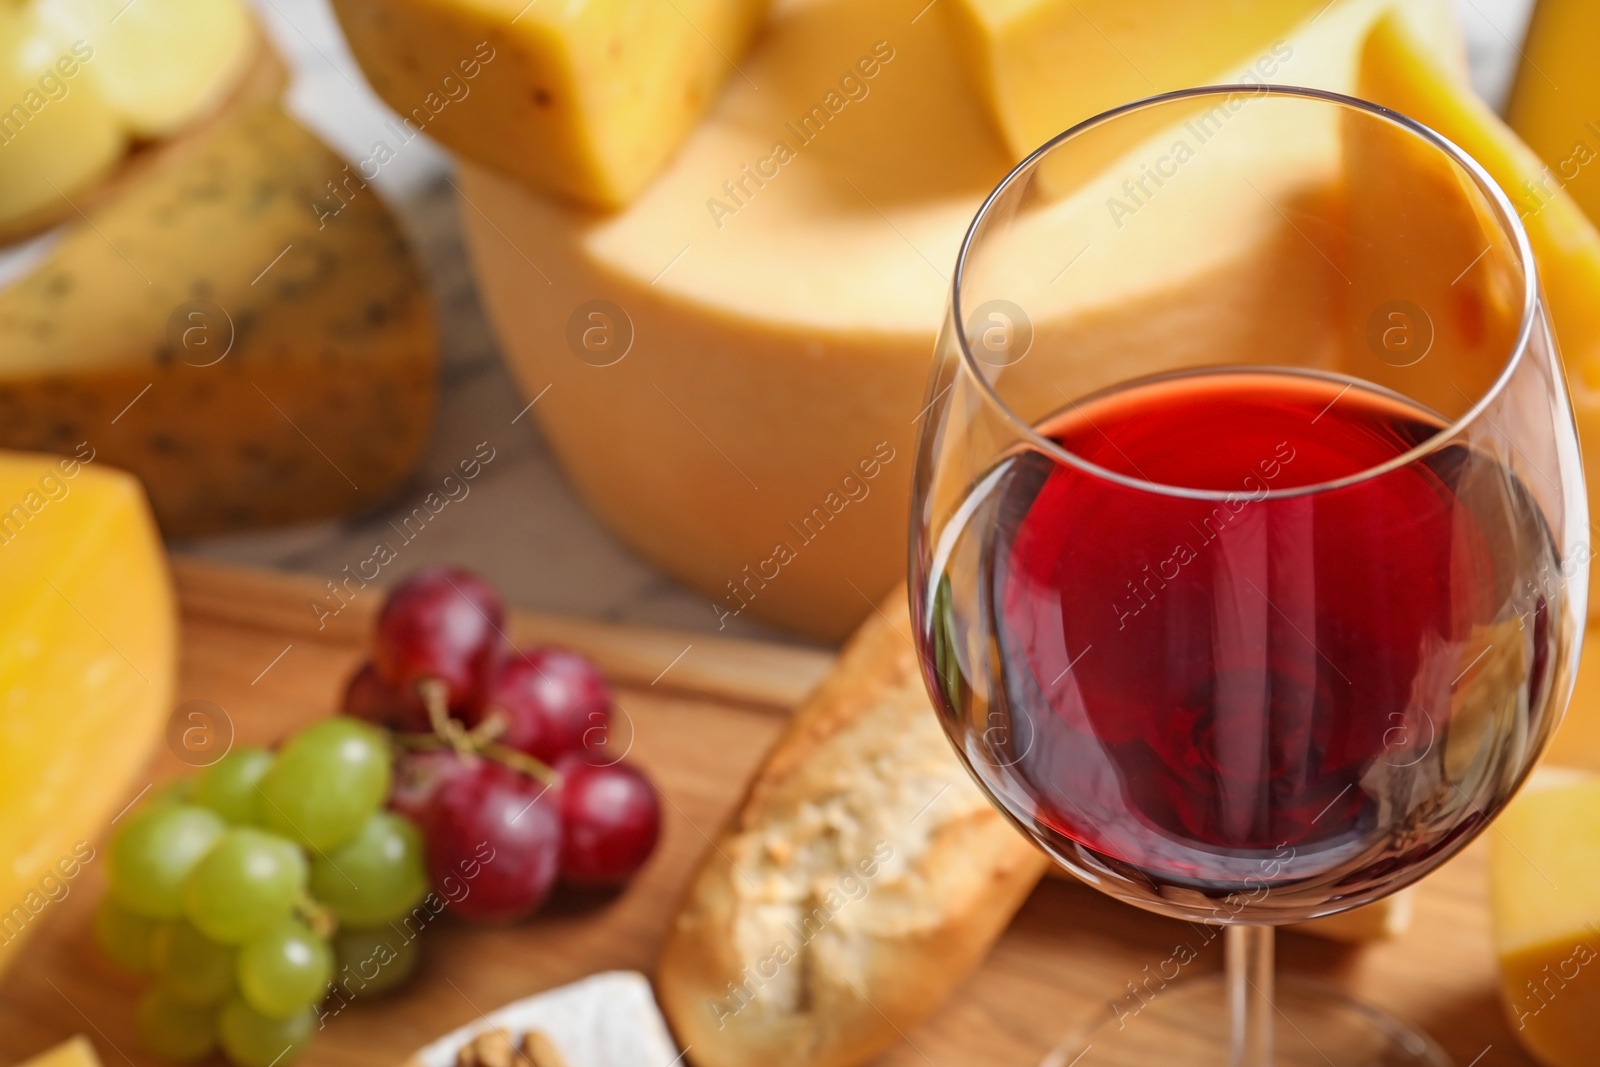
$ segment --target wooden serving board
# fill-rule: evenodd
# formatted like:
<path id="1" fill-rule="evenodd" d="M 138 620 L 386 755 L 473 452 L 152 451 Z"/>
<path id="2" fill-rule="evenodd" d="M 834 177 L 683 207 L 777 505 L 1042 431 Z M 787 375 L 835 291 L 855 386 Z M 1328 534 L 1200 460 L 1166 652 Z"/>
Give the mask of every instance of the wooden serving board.
<path id="1" fill-rule="evenodd" d="M 557 641 L 595 657 L 617 685 L 619 708 L 633 733 L 632 757 L 649 770 L 667 798 L 662 846 L 642 876 L 618 896 L 604 899 L 559 894 L 537 917 L 511 928 L 473 928 L 442 919 L 424 937 L 424 962 L 412 984 L 392 998 L 352 1002 L 316 1036 L 303 1064 L 395 1067 L 425 1042 L 511 1000 L 614 967 L 651 971 L 683 886 L 791 710 L 828 669 L 831 656 L 802 649 L 519 613 L 512 629 L 519 642 Z M 1220 939 L 1205 948 L 1190 927 L 1128 908 L 1076 883 L 1046 879 L 989 958 L 946 1005 L 882 1060 L 887 1067 L 1032 1067 L 1069 1027 L 1109 1012 L 1106 1005 L 1188 940 L 1200 953 L 1186 975 L 1220 969 Z M 207 699 L 227 711 L 242 742 L 269 743 L 334 707 L 344 679 L 362 655 L 379 595 L 367 590 L 320 631 L 308 603 L 323 591 L 315 581 L 180 561 L 175 568 L 183 609 L 184 641 L 179 700 Z M 1465 1067 L 1534 1063 L 1516 1045 L 1496 1000 L 1481 841 L 1421 885 L 1413 929 L 1395 941 L 1361 947 L 1342 946 L 1290 932 L 1280 937 L 1280 967 L 1330 981 L 1427 1029 Z M 133 1037 L 133 1005 L 145 981 L 121 974 L 101 958 L 89 930 L 105 867 L 100 849 L 0 984 L 0 1067 L 80 1033 L 90 1036 L 108 1067 L 154 1065 Z M 127 794 L 189 770 L 165 747 Z"/>

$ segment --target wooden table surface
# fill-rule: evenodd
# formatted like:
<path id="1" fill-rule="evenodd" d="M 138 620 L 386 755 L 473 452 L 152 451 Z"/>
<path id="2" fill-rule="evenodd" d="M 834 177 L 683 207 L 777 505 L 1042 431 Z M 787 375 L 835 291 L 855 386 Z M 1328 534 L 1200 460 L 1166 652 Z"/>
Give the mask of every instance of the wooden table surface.
<path id="1" fill-rule="evenodd" d="M 507 929 L 472 928 L 444 920 L 426 934 L 420 976 L 392 1000 L 357 1001 L 328 1022 L 302 1063 L 392 1067 L 425 1042 L 507 1001 L 613 967 L 650 971 L 681 889 L 791 709 L 826 670 L 831 657 L 816 651 L 524 614 L 514 621 L 518 641 L 557 640 L 595 656 L 615 680 L 635 759 L 648 769 L 667 797 L 663 845 L 642 877 L 614 899 L 562 895 L 534 919 Z M 953 999 L 881 1061 L 895 1067 L 1030 1067 L 1075 1023 L 1108 1011 L 1107 1002 L 1196 933 L 1191 928 L 1122 906 L 1077 883 L 1048 879 L 1035 892 L 985 964 L 962 985 Z M 320 632 L 306 602 L 316 582 L 190 564 L 178 566 L 185 636 L 179 700 L 208 699 L 225 710 L 243 742 L 270 742 L 330 709 L 343 679 L 361 654 L 376 601 L 358 602 Z M 1415 926 L 1395 941 L 1362 947 L 1341 946 L 1290 931 L 1279 939 L 1282 970 L 1327 979 L 1429 1030 L 1464 1067 L 1532 1064 L 1516 1047 L 1494 995 L 1481 842 L 1422 883 Z M 133 1037 L 132 1007 L 143 980 L 120 974 L 100 957 L 88 930 L 104 864 L 91 862 L 0 985 L 0 1065 L 9 1064 L 78 1032 L 90 1036 L 109 1066 L 150 1064 Z M 128 795 L 187 768 L 164 748 Z M 1185 971 L 1197 975 L 1221 968 L 1218 939 Z"/>

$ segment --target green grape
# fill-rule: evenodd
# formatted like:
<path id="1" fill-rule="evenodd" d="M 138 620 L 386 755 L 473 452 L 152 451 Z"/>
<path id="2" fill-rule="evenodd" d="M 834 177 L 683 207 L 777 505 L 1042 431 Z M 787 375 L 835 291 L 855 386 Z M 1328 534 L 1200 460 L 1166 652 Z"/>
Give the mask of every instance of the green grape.
<path id="1" fill-rule="evenodd" d="M 408 938 L 391 926 L 369 928 L 341 927 L 334 938 L 334 950 L 337 969 L 336 982 L 341 989 L 354 996 L 382 994 L 400 986 L 415 970 L 420 954 L 416 937 Z"/>
<path id="2" fill-rule="evenodd" d="M 160 978 L 159 986 L 175 1000 L 198 1006 L 218 1004 L 233 992 L 237 950 L 209 939 L 187 921 L 163 923 L 156 931 L 151 947 L 151 959 L 154 971 Z"/>
<path id="3" fill-rule="evenodd" d="M 172 780 L 149 793 L 139 806 L 138 811 L 148 811 L 158 807 L 192 803 L 195 782 L 191 776 Z"/>
<path id="4" fill-rule="evenodd" d="M 228 830 L 192 872 L 182 888 L 186 917 L 208 938 L 226 944 L 240 944 L 259 934 L 286 915 L 307 884 L 308 866 L 303 852 L 292 842 L 254 828 L 238 827 Z"/>
<path id="5" fill-rule="evenodd" d="M 152 938 L 159 924 L 157 920 L 135 914 L 120 906 L 109 895 L 101 899 L 94 918 L 94 930 L 97 942 L 105 953 L 113 962 L 127 970 L 137 973 L 146 973 L 152 969 Z"/>
<path id="6" fill-rule="evenodd" d="M 410 820 L 390 812 L 380 812 L 371 816 L 354 837 L 336 850 L 313 858 L 310 884 L 313 897 L 330 907 L 342 922 L 362 926 L 376 926 L 395 920 L 414 907 L 426 895 L 428 883 L 424 868 L 422 838 Z"/>
<path id="7" fill-rule="evenodd" d="M 169 994 L 158 987 L 147 992 L 140 1001 L 137 1011 L 136 1022 L 140 1041 L 147 1050 L 162 1059 L 178 1061 L 197 1060 L 207 1055 L 215 1048 L 217 1040 L 215 1012 L 213 1008 L 186 1004 L 171 998 Z"/>
<path id="8" fill-rule="evenodd" d="M 210 810 L 184 804 L 162 804 L 135 812 L 118 830 L 110 843 L 109 880 L 111 894 L 120 906 L 137 914 L 156 919 L 176 919 L 183 915 L 182 887 L 191 870 L 203 859 L 226 830 L 225 824 Z"/>
<path id="9" fill-rule="evenodd" d="M 193 802 L 212 810 L 234 826 L 254 823 L 258 802 L 257 786 L 272 765 L 273 756 L 263 748 L 241 747 L 233 750 L 200 773 L 195 783 Z"/>
<path id="10" fill-rule="evenodd" d="M 319 850 L 334 849 L 352 837 L 382 804 L 389 790 L 391 753 L 384 733 L 356 719 L 341 716 L 325 720 L 292 737 L 278 753 L 276 760 L 259 785 L 257 820 L 261 826 Z"/>
<path id="11" fill-rule="evenodd" d="M 317 1020 L 316 1012 L 308 1007 L 287 1019 L 279 1020 L 270 1019 L 255 1011 L 242 999 L 236 997 L 223 1007 L 218 1017 L 218 1029 L 221 1045 L 229 1060 L 238 1067 L 283 1067 L 297 1058 L 311 1039 Z"/>
<path id="12" fill-rule="evenodd" d="M 291 918 L 281 921 L 244 945 L 239 954 L 237 972 L 240 991 L 245 1002 L 258 1013 L 272 1019 L 288 1018 L 321 1001 L 333 970 L 333 955 L 327 943 L 299 920 Z"/>

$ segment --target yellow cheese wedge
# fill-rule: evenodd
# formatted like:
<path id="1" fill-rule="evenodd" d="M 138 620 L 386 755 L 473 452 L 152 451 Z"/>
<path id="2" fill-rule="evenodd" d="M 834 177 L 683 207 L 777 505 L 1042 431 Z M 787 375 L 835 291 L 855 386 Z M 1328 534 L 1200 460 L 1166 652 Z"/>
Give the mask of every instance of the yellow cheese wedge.
<path id="1" fill-rule="evenodd" d="M 34 273 L 0 293 L 0 447 L 62 450 L 88 439 L 106 460 L 142 476 L 165 533 L 183 535 L 347 513 L 377 501 L 411 470 L 428 436 L 435 386 L 436 339 L 432 309 L 418 265 L 393 218 L 355 171 L 273 103 L 245 110 L 184 151 L 171 156 L 63 235 Z"/>
<path id="2" fill-rule="evenodd" d="M 957 61 L 949 36 L 920 0 L 779 0 L 758 44 L 740 66 L 759 90 L 737 77 L 658 179 L 628 209 L 604 219 L 539 196 L 479 166 L 461 168 L 462 211 L 479 284 L 503 345 L 529 399 L 552 387 L 533 409 L 569 474 L 596 510 L 636 549 L 707 594 L 709 616 L 759 616 L 819 636 L 841 639 L 902 574 L 911 455 L 929 364 L 960 239 L 978 205 L 1012 161 L 975 96 L 951 72 Z M 1087 374 L 1112 375 L 1130 359 L 1207 338 L 1257 338 L 1323 320 L 1257 284 L 1236 287 L 1237 301 L 1213 297 L 1240 270 L 1268 276 L 1289 248 L 1304 262 L 1303 242 L 1266 203 L 1240 201 L 1236 217 L 1215 222 L 1216 236 L 1187 259 L 1161 248 L 1159 226 L 1128 227 L 1137 237 L 1109 243 L 1106 253 L 1142 259 L 1074 265 L 1060 289 L 1078 302 L 1071 338 Z M 1336 6 L 1292 45 L 1311 73 L 1317 56 L 1350 79 L 1358 45 L 1376 9 Z"/>
<path id="3" fill-rule="evenodd" d="M 1335 0 L 1338 10 L 1327 0 L 1230 0 L 1208 3 L 1178 0 L 953 0 L 942 5 L 968 77 L 986 104 L 1013 157 L 1019 160 L 1061 131 L 1112 107 L 1154 94 L 1197 85 L 1231 82 L 1325 85 L 1347 82 L 1351 53 L 1337 48 L 1297 56 L 1293 37 L 1326 17 L 1335 22 L 1353 16 L 1370 20 L 1383 5 L 1351 0 Z M 1458 32 L 1446 4 L 1406 3 L 1399 5 L 1439 47 L 1459 57 Z"/>
<path id="4" fill-rule="evenodd" d="M 129 787 L 159 736 L 171 703 L 176 666 L 176 612 L 166 562 L 143 492 L 135 478 L 109 467 L 90 442 L 56 456 L 0 452 L 0 648 L 0 970 L 15 960 L 26 939 L 82 884 L 84 867 L 104 861 L 95 844 L 132 791 Z"/>
<path id="5" fill-rule="evenodd" d="M 1592 219 L 1600 224 L 1600 68 L 1594 63 L 1594 42 L 1600 38 L 1600 7 L 1588 0 L 1540 0 L 1533 13 L 1507 108 L 1507 123 L 1547 164 L 1542 174 L 1531 178 L 1537 196 L 1548 197 L 1553 189 L 1565 189 Z"/>
<path id="6" fill-rule="evenodd" d="M 112 167 L 122 154 L 126 140 L 121 124 L 87 72 L 97 53 L 86 41 L 62 35 L 38 21 L 31 10 L 0 2 L 0 228 L 6 222 L 65 202 Z"/>
<path id="7" fill-rule="evenodd" d="M 38 0 L 40 13 L 66 40 L 85 41 L 94 53 L 83 65 L 83 72 L 130 133 L 141 138 L 167 137 L 221 102 L 243 72 L 253 50 L 254 30 L 242 0 L 87 0 Z"/>
<path id="8" fill-rule="evenodd" d="M 726 78 L 749 77 L 738 70 L 741 58 L 768 0 L 596 0 L 535 3 L 528 0 L 335 0 L 334 6 L 356 56 L 374 89 L 407 123 L 475 162 L 486 164 L 537 189 L 558 193 L 592 206 L 610 208 L 627 203 L 669 158 Z"/>
<path id="9" fill-rule="evenodd" d="M 85 1036 L 78 1035 L 23 1062 L 17 1067 L 101 1067 L 101 1062 L 93 1046 Z"/>
<path id="10" fill-rule="evenodd" d="M 1600 500 L 1600 458 L 1592 451 L 1600 440 L 1600 235 L 1569 195 L 1557 188 L 1547 195 L 1534 184 L 1544 170 L 1540 160 L 1462 82 L 1433 58 L 1421 40 L 1400 20 L 1392 17 L 1377 22 L 1362 52 L 1358 94 L 1399 111 L 1438 131 L 1471 154 L 1507 193 L 1527 229 L 1548 311 L 1565 366 L 1581 443 L 1585 446 L 1588 490 L 1591 501 Z M 1597 567 L 1590 576 L 1590 617 L 1600 611 L 1600 571 Z M 1434 274 L 1439 280 L 1448 277 L 1442 262 Z M 1465 262 L 1457 248 L 1448 263 Z"/>
<path id="11" fill-rule="evenodd" d="M 1499 818 L 1490 839 L 1490 885 L 1495 947 L 1500 965 L 1501 995 L 1509 1022 L 1519 1041 L 1547 1067 L 1591 1067 L 1600 1060 L 1600 1029 L 1594 1022 L 1600 1011 L 1600 802 L 1600 778 L 1576 772 L 1541 770 Z"/>

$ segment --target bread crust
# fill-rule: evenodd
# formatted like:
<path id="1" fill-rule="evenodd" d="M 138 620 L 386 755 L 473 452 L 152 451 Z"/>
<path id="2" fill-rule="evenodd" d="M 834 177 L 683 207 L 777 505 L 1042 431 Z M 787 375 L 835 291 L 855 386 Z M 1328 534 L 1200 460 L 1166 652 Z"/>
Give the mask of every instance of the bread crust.
<path id="1" fill-rule="evenodd" d="M 677 1036 L 697 1067 L 851 1067 L 885 1050 L 942 1002 L 993 944 L 1049 865 L 1047 859 L 991 807 L 952 752 L 923 686 L 903 588 L 869 618 L 847 645 L 838 664 L 796 714 L 690 884 L 658 968 L 657 993 Z"/>

